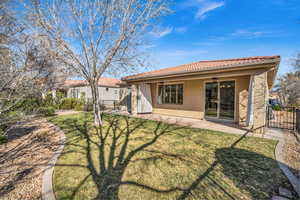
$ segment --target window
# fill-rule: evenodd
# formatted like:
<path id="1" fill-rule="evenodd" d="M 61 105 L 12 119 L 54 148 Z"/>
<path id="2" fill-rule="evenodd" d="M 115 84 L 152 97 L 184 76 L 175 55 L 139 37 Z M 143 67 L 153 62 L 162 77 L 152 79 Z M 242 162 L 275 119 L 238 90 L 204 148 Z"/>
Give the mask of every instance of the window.
<path id="1" fill-rule="evenodd" d="M 183 84 L 173 84 L 171 85 L 159 85 L 158 88 L 158 103 L 161 104 L 183 104 Z"/>
<path id="2" fill-rule="evenodd" d="M 73 88 L 71 90 L 71 97 L 74 98 L 78 98 L 79 96 L 79 89 Z"/>

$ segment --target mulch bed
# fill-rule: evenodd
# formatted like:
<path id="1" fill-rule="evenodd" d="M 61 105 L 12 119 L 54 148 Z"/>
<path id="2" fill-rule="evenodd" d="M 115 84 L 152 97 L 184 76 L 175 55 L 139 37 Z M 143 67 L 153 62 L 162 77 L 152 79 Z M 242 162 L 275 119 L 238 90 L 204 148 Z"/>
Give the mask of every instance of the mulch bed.
<path id="1" fill-rule="evenodd" d="M 286 131 L 285 144 L 284 149 L 285 161 L 288 165 L 290 169 L 294 174 L 296 176 L 299 178 L 300 162 L 300 142 L 295 135 L 295 134 L 289 131 Z"/>
<path id="2" fill-rule="evenodd" d="M 17 123 L 9 132 L 8 137 L 8 143 L 0 145 L 0 199 L 9 199 L 13 200 L 20 199 L 24 200 L 41 199 L 42 179 L 44 169 L 54 152 L 59 147 L 60 137 L 45 119 L 38 118 L 34 118 L 29 120 Z"/>

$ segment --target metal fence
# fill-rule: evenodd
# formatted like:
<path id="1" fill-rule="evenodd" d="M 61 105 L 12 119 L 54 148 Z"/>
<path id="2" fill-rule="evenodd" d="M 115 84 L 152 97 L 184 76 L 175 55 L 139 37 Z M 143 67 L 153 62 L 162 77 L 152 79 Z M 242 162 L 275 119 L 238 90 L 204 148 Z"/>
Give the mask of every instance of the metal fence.
<path id="1" fill-rule="evenodd" d="M 120 101 L 114 100 L 100 100 L 101 111 L 102 110 L 116 110 L 120 109 L 119 102 Z M 92 100 L 93 99 L 89 98 L 87 100 L 86 98 L 86 103 L 85 108 L 86 106 L 85 110 L 93 110 Z"/>
<path id="2" fill-rule="evenodd" d="M 296 112 L 296 108 L 294 107 L 272 106 L 268 106 L 267 113 L 267 123 L 268 127 L 275 128 L 286 129 L 291 130 L 295 130 L 295 126 L 297 125 L 296 114 L 300 112 Z M 298 123 L 299 121 L 299 113 L 298 115 Z"/>
<path id="3" fill-rule="evenodd" d="M 295 124 L 296 122 L 295 126 L 295 130 L 296 132 L 300 137 L 300 109 L 296 109 L 296 119 Z"/>

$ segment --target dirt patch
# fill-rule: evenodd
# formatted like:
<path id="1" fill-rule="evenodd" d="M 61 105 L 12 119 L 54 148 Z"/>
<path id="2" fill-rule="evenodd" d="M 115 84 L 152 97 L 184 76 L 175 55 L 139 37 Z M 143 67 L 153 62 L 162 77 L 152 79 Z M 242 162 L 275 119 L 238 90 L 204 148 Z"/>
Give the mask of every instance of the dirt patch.
<path id="1" fill-rule="evenodd" d="M 8 143 L 0 145 L 0 199 L 20 199 L 24 200 L 31 199 L 41 199 L 42 179 L 44 169 L 54 152 L 59 147 L 60 138 L 58 134 L 52 126 L 44 119 L 31 119 L 24 122 L 20 122 L 9 131 L 8 138 Z"/>
<path id="2" fill-rule="evenodd" d="M 296 176 L 299 178 L 300 162 L 300 143 L 299 141 L 293 133 L 289 131 L 286 131 L 285 144 L 284 149 L 285 161 L 288 165 L 290 169 L 294 174 Z"/>

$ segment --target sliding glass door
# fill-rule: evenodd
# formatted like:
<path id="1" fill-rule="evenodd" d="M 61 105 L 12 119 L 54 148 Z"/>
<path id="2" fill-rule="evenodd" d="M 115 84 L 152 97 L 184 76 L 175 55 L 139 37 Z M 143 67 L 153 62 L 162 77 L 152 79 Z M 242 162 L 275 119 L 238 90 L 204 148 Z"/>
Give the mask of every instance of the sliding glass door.
<path id="1" fill-rule="evenodd" d="M 206 83 L 206 88 L 205 93 L 206 97 L 205 102 L 205 115 L 208 117 L 214 117 L 214 118 L 218 117 L 218 84 L 217 82 L 213 82 L 211 83 Z"/>
<path id="2" fill-rule="evenodd" d="M 205 116 L 209 118 L 216 118 L 230 120 L 234 120 L 235 100 L 235 81 L 221 81 L 219 82 L 214 82 L 206 83 L 205 86 Z"/>

